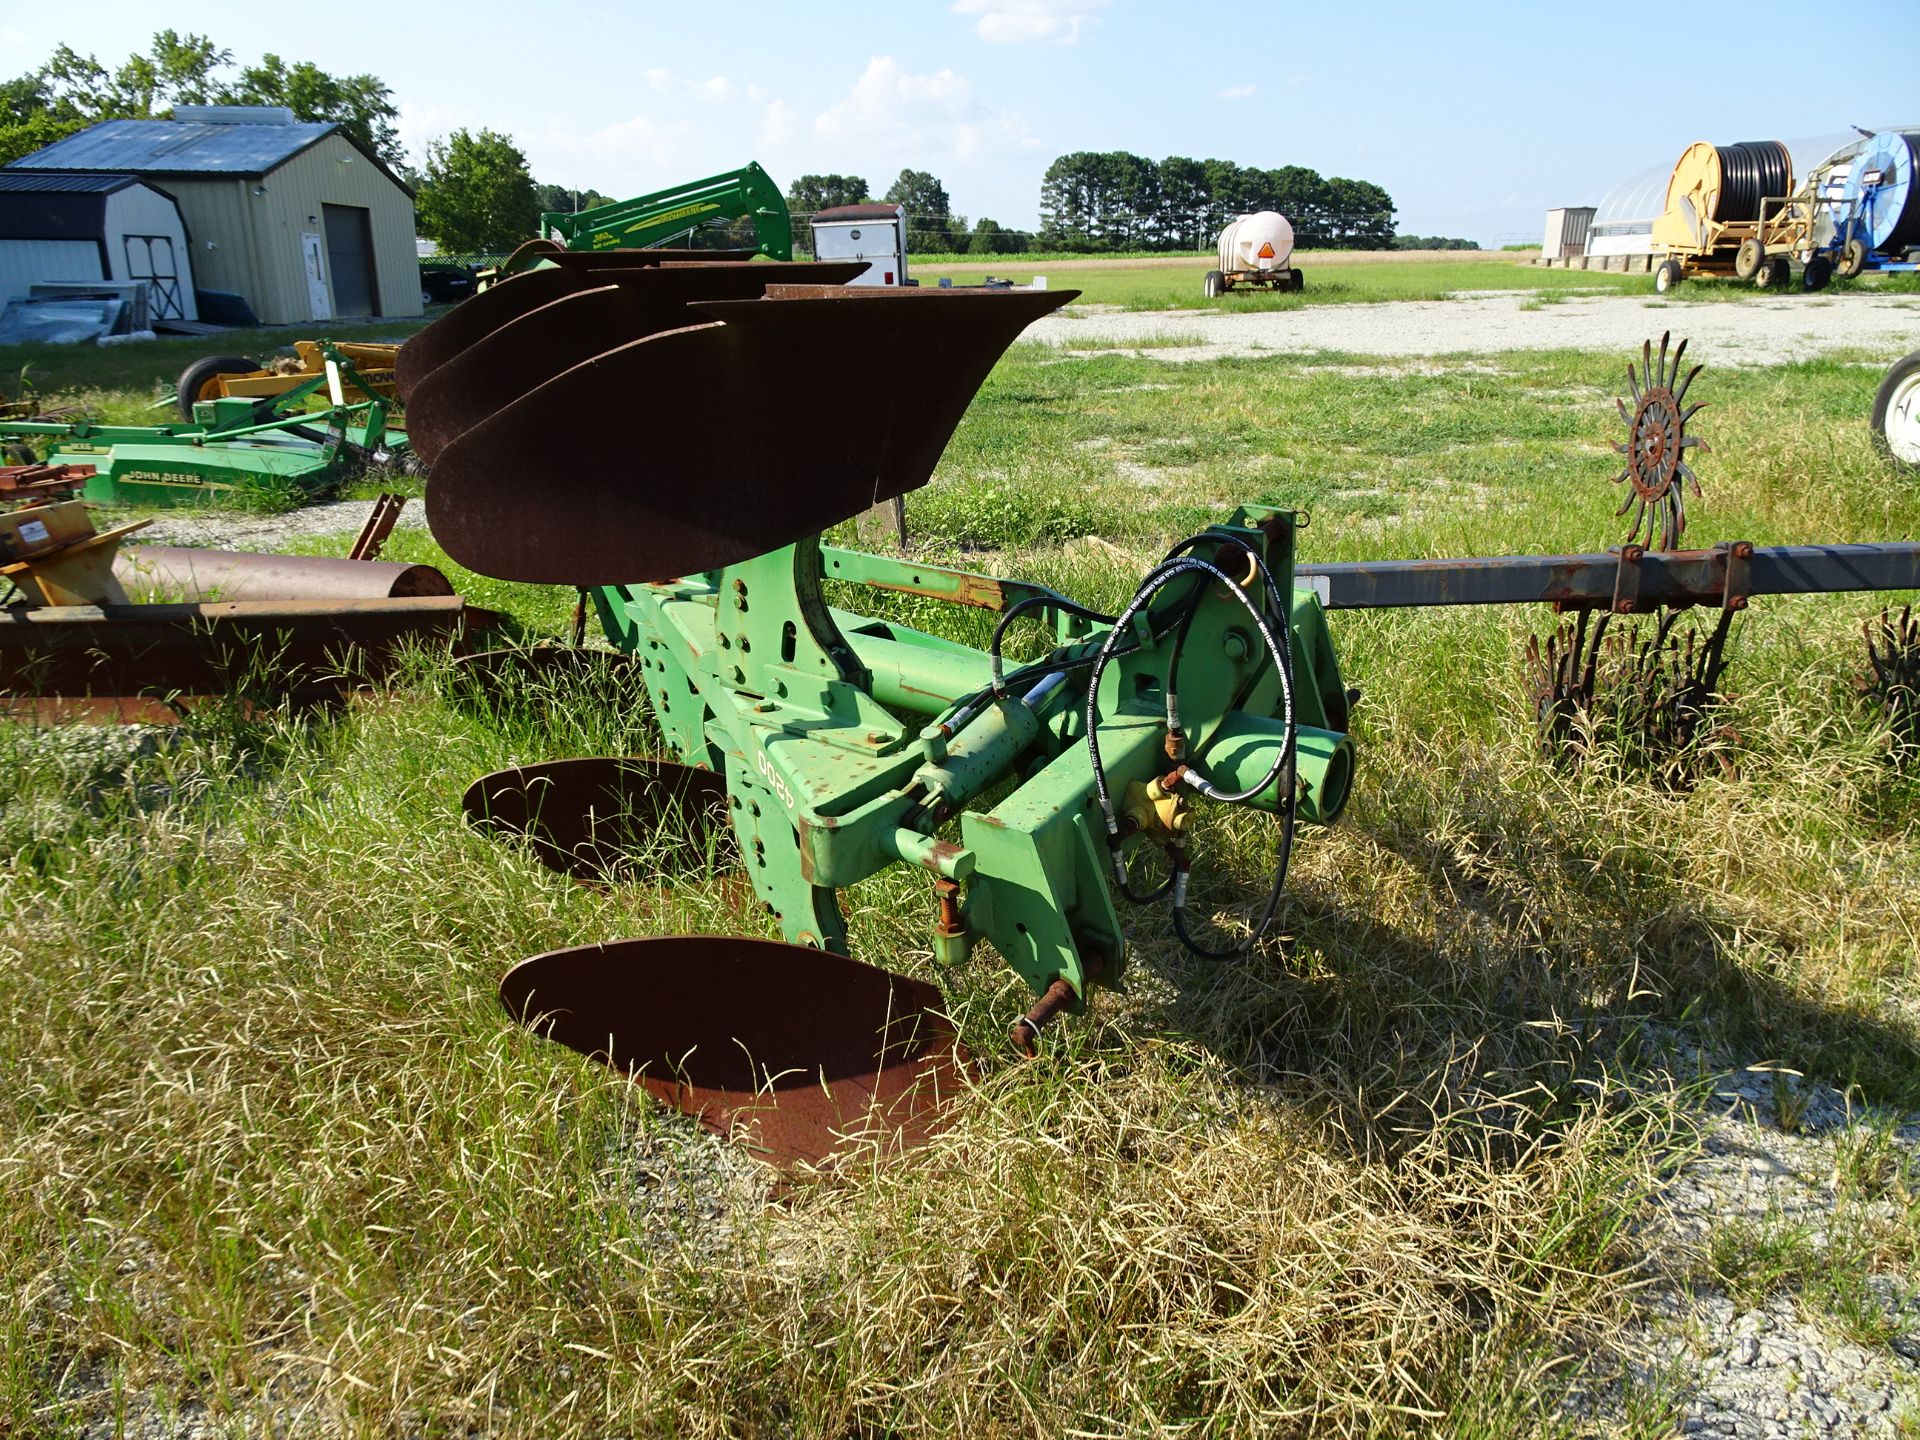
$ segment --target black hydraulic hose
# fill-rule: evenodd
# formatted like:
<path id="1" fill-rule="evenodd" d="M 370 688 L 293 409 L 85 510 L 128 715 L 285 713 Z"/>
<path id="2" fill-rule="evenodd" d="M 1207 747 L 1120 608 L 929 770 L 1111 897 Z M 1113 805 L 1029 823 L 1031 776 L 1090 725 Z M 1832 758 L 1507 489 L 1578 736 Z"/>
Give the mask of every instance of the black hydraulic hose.
<path id="1" fill-rule="evenodd" d="M 1285 741 L 1271 771 L 1243 791 L 1223 791 L 1191 766 L 1181 766 L 1178 779 L 1199 793 L 1224 803 L 1244 803 L 1272 787 L 1292 764 L 1295 725 L 1290 655 L 1274 634 L 1268 616 L 1249 599 L 1237 583 L 1211 563 L 1188 555 L 1162 564 L 1148 576 L 1120 616 L 1097 657 L 1088 686 L 1086 709 L 1087 743 L 1096 792 L 1108 835 L 1116 880 L 1124 888 L 1128 882 L 1125 859 L 1119 846 L 1123 838 L 1098 749 L 1098 703 L 1100 682 L 1118 639 L 1135 616 L 1161 590 L 1185 573 L 1205 574 L 1220 583 L 1245 607 L 1262 636 L 1281 679 Z M 1179 732 L 1177 703 L 1170 673 L 1168 679 L 1169 732 Z M 1264 578 L 1270 603 L 1279 591 L 1256 554 L 1253 562 Z"/>
<path id="2" fill-rule="evenodd" d="M 990 659 L 993 682 L 992 689 L 996 697 L 1005 693 L 1002 675 L 1002 645 L 1005 633 L 1016 619 L 1032 610 L 1044 608 L 1075 616 L 1099 624 L 1112 624 L 1116 618 L 1081 605 L 1065 597 L 1052 594 L 1041 594 L 1027 597 L 1006 609 L 996 626 L 990 642 Z"/>
<path id="3" fill-rule="evenodd" d="M 1175 848 L 1174 902 L 1171 907 L 1171 919 L 1176 936 L 1189 952 L 1203 959 L 1218 961 L 1238 959 L 1251 952 L 1265 935 L 1277 913 L 1287 878 L 1295 835 L 1297 804 L 1293 774 L 1291 768 L 1285 778 L 1286 796 L 1282 811 L 1282 833 L 1273 882 L 1259 921 L 1242 941 L 1218 951 L 1202 945 L 1189 933 L 1185 922 L 1187 879 L 1191 866 L 1183 849 Z"/>

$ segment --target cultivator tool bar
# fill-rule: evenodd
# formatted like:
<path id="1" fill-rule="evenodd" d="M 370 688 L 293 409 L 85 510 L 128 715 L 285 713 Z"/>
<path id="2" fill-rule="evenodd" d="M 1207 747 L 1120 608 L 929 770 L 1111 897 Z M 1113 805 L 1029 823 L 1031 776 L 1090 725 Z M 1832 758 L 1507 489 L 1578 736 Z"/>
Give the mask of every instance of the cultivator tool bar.
<path id="1" fill-rule="evenodd" d="M 191 708 L 225 697 L 300 705 L 337 703 L 349 690 L 390 673 L 402 648 L 408 643 L 457 643 L 472 629 L 494 624 L 495 616 L 468 608 L 457 595 L 379 599 L 203 602 L 0 609 L 0 715 L 172 724 Z"/>
<path id="2" fill-rule="evenodd" d="M 860 289 L 773 282 L 756 298 L 715 300 L 662 269 L 606 284 L 592 271 L 550 269 L 503 282 L 491 312 L 456 313 L 412 341 L 414 402 L 440 447 L 427 507 L 436 537 L 457 560 L 498 577 L 585 587 L 614 647 L 634 658 L 673 761 L 611 757 L 518 767 L 475 782 L 464 802 L 474 823 L 580 879 L 650 878 L 670 855 L 743 879 L 785 943 L 711 935 L 630 939 L 531 958 L 502 983 L 509 1012 L 542 1033 L 633 1074 L 653 1093 L 789 1170 L 922 1139 L 940 1124 L 970 1065 L 931 985 L 851 961 L 840 891 L 899 863 L 925 874 L 929 947 L 937 964 L 959 965 L 985 940 L 1037 997 L 1012 1033 L 1031 1050 L 1056 1016 L 1083 1009 L 1095 984 L 1122 984 L 1128 959 L 1120 905 L 1167 903 L 1174 932 L 1191 951 L 1219 960 L 1251 953 L 1275 918 L 1297 822 L 1330 823 L 1345 805 L 1353 762 L 1346 687 L 1325 624 L 1327 608 L 1549 602 L 1598 621 L 1539 660 L 1544 709 L 1576 703 L 1610 615 L 1717 605 L 1723 624 L 1756 594 L 1920 586 L 1920 546 L 1721 546 L 1685 553 L 1630 543 L 1613 553 L 1294 567 L 1295 515 L 1251 506 L 1175 546 L 1116 615 L 1103 614 L 1042 586 L 820 545 L 820 529 L 924 483 L 972 393 L 1010 340 L 1071 295 Z M 1665 344 L 1633 375 L 1627 470 L 1635 535 L 1677 540 L 1684 520 L 1686 380 Z M 1196 807 L 1243 804 L 1279 817 L 1278 866 L 1264 903 L 1201 915 L 1190 897 Z M 1000 612 L 986 651 L 827 604 L 826 580 Z M 545 459 L 573 418 L 638 401 L 649 419 L 644 447 L 601 428 L 569 438 L 562 465 Z M 1050 622 L 1052 647 L 1017 665 L 1000 653 L 1006 626 L 1023 615 Z M 1668 624 L 1652 644 L 1664 686 L 1711 684 L 1702 655 L 1667 651 Z M 1144 893 L 1134 879 L 1145 850 L 1163 851 L 1168 883 Z"/>

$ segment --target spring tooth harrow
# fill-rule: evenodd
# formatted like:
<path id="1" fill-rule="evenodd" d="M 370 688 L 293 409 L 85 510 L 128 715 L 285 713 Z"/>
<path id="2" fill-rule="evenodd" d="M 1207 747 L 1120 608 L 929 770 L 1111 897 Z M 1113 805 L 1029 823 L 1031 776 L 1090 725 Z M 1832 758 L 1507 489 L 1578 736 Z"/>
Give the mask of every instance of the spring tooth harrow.
<path id="1" fill-rule="evenodd" d="M 985 940 L 1036 997 L 1011 1030 L 1021 1050 L 1127 969 L 1123 904 L 1166 903 L 1188 948 L 1220 960 L 1250 953 L 1275 917 L 1297 822 L 1329 824 L 1345 806 L 1354 764 L 1347 691 L 1327 627 L 1330 609 L 1529 602 L 1618 614 L 1706 604 L 1731 615 L 1757 594 L 1920 586 L 1920 545 L 1673 548 L 1682 527 L 1687 378 L 1674 387 L 1681 352 L 1634 377 L 1627 473 L 1638 508 L 1628 544 L 1604 554 L 1296 566 L 1296 515 L 1249 505 L 1173 547 L 1117 615 L 1103 614 L 1043 586 L 823 545 L 820 531 L 924 483 L 971 397 L 1007 343 L 1074 294 L 848 289 L 807 267 L 629 266 L 609 285 L 579 268 L 530 271 L 505 281 L 410 342 L 398 368 L 415 431 L 437 448 L 428 518 L 451 556 L 484 574 L 581 588 L 615 647 L 636 659 L 672 761 L 606 757 L 500 771 L 467 791 L 468 816 L 563 872 L 607 877 L 624 851 L 667 833 L 674 853 L 737 869 L 785 939 L 652 936 L 534 956 L 509 973 L 500 992 L 511 1014 L 542 1033 L 631 1073 L 652 1092 L 791 1171 L 917 1142 L 940 1125 L 971 1064 L 931 984 L 851 961 L 838 892 L 898 863 L 925 873 L 933 959 L 956 966 Z M 1272 892 L 1238 934 L 1201 926 L 1189 912 L 1189 822 L 1199 804 L 1251 806 L 1282 827 Z M 828 603 L 826 580 L 980 608 L 1000 617 L 985 651 Z M 567 428 L 568 418 L 638 403 L 649 420 L 644 442 Z M 1054 644 L 1038 661 L 1007 663 L 1000 642 L 1022 615 L 1047 619 Z M 1143 847 L 1165 851 L 1167 880 L 1143 891 L 1137 879 Z M 498 370 L 464 357 L 512 352 Z"/>

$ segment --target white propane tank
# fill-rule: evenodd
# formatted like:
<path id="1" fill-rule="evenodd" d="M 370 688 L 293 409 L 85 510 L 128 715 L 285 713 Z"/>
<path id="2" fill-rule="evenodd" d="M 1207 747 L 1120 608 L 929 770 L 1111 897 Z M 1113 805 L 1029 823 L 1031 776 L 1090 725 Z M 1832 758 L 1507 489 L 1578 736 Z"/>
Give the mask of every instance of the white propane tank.
<path id="1" fill-rule="evenodd" d="M 1236 219 L 1222 231 L 1218 244 L 1219 269 L 1225 274 L 1286 269 L 1294 243 L 1294 229 L 1285 217 L 1273 211 L 1262 211 Z"/>

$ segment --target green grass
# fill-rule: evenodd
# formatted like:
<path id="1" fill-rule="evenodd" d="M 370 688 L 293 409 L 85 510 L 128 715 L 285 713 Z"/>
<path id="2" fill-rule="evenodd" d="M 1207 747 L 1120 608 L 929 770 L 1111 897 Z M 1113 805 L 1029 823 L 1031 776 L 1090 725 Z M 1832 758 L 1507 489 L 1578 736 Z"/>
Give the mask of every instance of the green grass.
<path id="1" fill-rule="evenodd" d="M 1337 827 L 1302 834 L 1278 945 L 1254 964 L 1218 968 L 1184 958 L 1155 910 L 1131 912 L 1134 970 L 1035 1065 L 1013 1062 L 1000 1037 L 1026 997 L 993 957 L 934 976 L 925 879 L 898 867 L 846 893 L 856 956 L 940 982 L 985 1071 L 953 1130 L 911 1160 L 771 1201 L 752 1164 L 646 1104 L 618 1077 L 508 1025 L 493 996 L 499 974 L 527 953 L 625 935 L 769 931 L 717 875 L 626 888 L 573 885 L 466 827 L 457 800 L 475 774 L 537 758 L 656 750 L 651 718 L 598 700 L 476 710 L 433 657 L 338 716 L 215 713 L 170 734 L 0 727 L 0 1430 L 56 1435 L 156 1405 L 356 1435 L 891 1434 L 1497 1435 L 1574 1433 L 1560 1401 L 1630 1307 L 1639 1201 L 1688 1143 L 1664 1036 L 1845 1085 L 1876 1106 L 1920 1107 L 1913 936 L 1920 927 L 1920 783 L 1888 762 L 1885 728 L 1851 694 L 1866 599 L 1759 601 L 1734 630 L 1729 768 L 1677 793 L 1612 758 L 1568 772 L 1536 750 L 1521 648 L 1551 617 L 1519 610 L 1334 616 L 1361 753 L 1355 801 Z M 1117 606 L 1167 544 L 1239 500 L 1309 509 L 1303 560 L 1598 549 L 1617 540 L 1613 395 L 1624 358 L 1548 352 L 1434 366 L 1337 355 L 1181 363 L 1019 346 L 995 369 L 908 519 L 926 554 L 1054 584 L 1097 606 Z M 1920 492 L 1890 480 L 1864 425 L 1879 371 L 1840 358 L 1703 375 L 1706 497 L 1688 539 L 1864 540 L 1920 530 Z M 1902 1150 L 1863 1130 L 1835 1181 L 1885 1220 L 1850 1232 L 1847 1273 L 1911 1273 L 1920 1233 Z M 1247 812 L 1205 813 L 1195 840 L 1202 902 L 1231 917 L 1258 896 L 1274 831 Z M 1744 1293 L 1822 1284 L 1786 1231 L 1719 1254 L 1717 1280 Z M 540 634 L 564 629 L 569 595 L 450 572 L 466 592 Z M 869 608 L 978 644 L 988 617 L 898 595 Z M 1841 1274 L 1820 1302 L 1855 1334 L 1876 1334 L 1871 1295 Z M 1671 1400 L 1658 1386 L 1633 1401 L 1627 1432 L 1662 1435 Z M 431 540 L 401 531 L 392 558 L 437 559 Z"/>
<path id="2" fill-rule="evenodd" d="M 226 330 L 211 336 L 168 337 L 145 343 L 113 346 L 36 344 L 0 346 L 0 392 L 17 399 L 29 394 L 72 397 L 111 423 L 164 423 L 178 418 L 174 391 L 181 373 L 195 361 L 217 353 L 264 360 L 281 353 L 290 355 L 295 339 L 333 339 L 369 342 L 403 340 L 435 318 L 431 313 L 426 318 L 322 322 L 311 325 Z"/>
<path id="3" fill-rule="evenodd" d="M 1433 260 L 1369 263 L 1346 262 L 1335 256 L 1302 255 L 1297 261 L 1306 284 L 1299 294 L 1238 289 L 1210 300 L 1202 294 L 1202 280 L 1210 265 L 1203 256 L 1185 267 L 1152 266 L 1050 270 L 1038 262 L 989 267 L 994 274 L 1024 284 L 1036 273 L 1047 274 L 1050 288 L 1080 290 L 1079 304 L 1111 305 L 1131 310 L 1290 310 L 1312 305 L 1413 300 L 1443 300 L 1462 292 L 1497 290 L 1601 294 L 1652 289 L 1647 277 L 1553 269 L 1508 262 Z M 923 284 L 935 283 L 942 270 L 932 267 L 914 272 Z M 977 274 L 949 270 L 959 285 L 978 279 Z"/>

